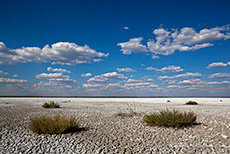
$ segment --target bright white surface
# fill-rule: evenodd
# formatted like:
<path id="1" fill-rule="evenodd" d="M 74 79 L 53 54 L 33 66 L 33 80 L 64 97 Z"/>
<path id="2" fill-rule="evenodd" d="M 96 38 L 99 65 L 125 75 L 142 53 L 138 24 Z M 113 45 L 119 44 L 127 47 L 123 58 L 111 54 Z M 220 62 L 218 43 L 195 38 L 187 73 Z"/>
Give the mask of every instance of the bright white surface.
<path id="1" fill-rule="evenodd" d="M 170 100 L 171 104 L 184 104 L 189 101 L 195 101 L 199 104 L 208 105 L 230 105 L 230 98 L 194 98 L 196 97 L 190 98 L 48 98 L 42 97 L 44 98 L 0 98 L 0 105 L 7 105 L 7 103 L 11 104 L 11 105 L 16 103 L 31 104 L 40 104 L 46 102 L 53 101 L 58 102 L 71 101 L 71 103 L 80 103 L 89 102 L 91 103 L 96 102 L 94 103 L 102 102 L 100 103 L 112 102 L 116 103 L 117 102 L 127 102 L 133 103 L 137 102 L 142 103 L 153 103 L 164 104 L 168 104 L 170 103 L 166 101 L 169 100 Z M 221 101 L 222 99 L 222 103 Z"/>

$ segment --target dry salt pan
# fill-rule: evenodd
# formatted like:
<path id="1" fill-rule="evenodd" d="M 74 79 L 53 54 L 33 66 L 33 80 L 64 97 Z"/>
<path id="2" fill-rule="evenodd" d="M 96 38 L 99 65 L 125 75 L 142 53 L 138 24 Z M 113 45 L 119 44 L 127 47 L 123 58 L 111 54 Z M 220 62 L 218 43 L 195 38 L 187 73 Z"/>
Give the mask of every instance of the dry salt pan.
<path id="1" fill-rule="evenodd" d="M 184 102 L 188 102 L 191 98 L 100 98 L 18 98 L 0 98 L 0 134 L 1 138 L 0 143 L 0 153 L 116 153 L 123 153 L 127 152 L 132 153 L 230 153 L 230 133 L 229 129 L 230 119 L 230 98 L 221 98 L 223 100 L 220 104 L 220 98 L 192 98 L 199 105 L 193 106 L 184 105 Z M 69 134 L 57 135 L 38 135 L 32 132 L 28 129 L 28 125 L 32 116 L 44 114 L 53 115 L 57 113 L 68 116 L 76 115 L 82 127 L 87 128 L 83 131 Z M 141 122 L 144 114 L 161 111 L 168 108 L 172 109 L 174 108 L 181 111 L 191 111 L 196 113 L 198 125 L 182 129 L 178 129 L 157 127 L 150 127 L 145 125 Z M 62 108 L 48 110 L 41 107 L 42 103 L 52 101 L 59 103 Z M 130 114 L 130 110 L 138 114 L 131 116 L 116 116 L 121 112 Z M 62 100 L 71 100 L 63 104 Z M 6 105 L 5 102 L 9 102 L 10 105 Z M 171 103 L 167 102 L 169 99 Z"/>

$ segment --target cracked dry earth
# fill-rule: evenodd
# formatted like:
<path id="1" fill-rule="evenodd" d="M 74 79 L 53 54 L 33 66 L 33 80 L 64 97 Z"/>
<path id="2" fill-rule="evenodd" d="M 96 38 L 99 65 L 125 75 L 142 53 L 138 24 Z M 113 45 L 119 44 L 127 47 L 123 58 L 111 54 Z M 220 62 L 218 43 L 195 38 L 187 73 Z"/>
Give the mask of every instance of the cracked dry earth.
<path id="1" fill-rule="evenodd" d="M 163 153 L 161 154 L 170 153 L 230 153 L 230 105 L 209 105 L 187 106 L 182 104 L 171 104 L 140 102 L 131 103 L 123 102 L 80 102 L 72 100 L 71 102 L 66 103 L 55 101 L 60 104 L 61 108 L 57 109 L 42 109 L 42 101 L 34 103 L 29 101 L 21 102 L 9 102 L 1 100 L 0 105 L 0 153 L 8 154 L 25 153 L 82 153 L 92 154 L 97 153 L 119 153 L 123 154 L 140 153 Z M 55 135 L 38 135 L 29 130 L 28 126 L 31 117 L 43 114 L 54 115 L 57 113 L 67 116 L 76 115 L 81 126 L 85 130 L 69 134 Z M 171 109 L 174 108 L 183 111 L 194 111 L 197 115 L 197 122 L 202 123 L 188 128 L 178 129 L 169 128 L 151 127 L 147 126 L 142 123 L 142 119 L 144 114 L 158 111 L 167 108 Z M 134 111 L 138 113 L 131 116 L 119 116 L 118 113 L 130 113 Z"/>

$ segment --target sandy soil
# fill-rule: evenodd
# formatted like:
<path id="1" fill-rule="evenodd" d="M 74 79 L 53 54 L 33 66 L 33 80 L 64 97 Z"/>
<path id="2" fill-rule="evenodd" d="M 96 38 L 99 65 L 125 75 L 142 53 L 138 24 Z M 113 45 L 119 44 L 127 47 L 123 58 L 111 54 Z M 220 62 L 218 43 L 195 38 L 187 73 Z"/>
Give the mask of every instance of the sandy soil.
<path id="1" fill-rule="evenodd" d="M 0 153 L 90 153 L 230 153 L 230 98 L 0 98 L 0 138 Z M 70 134 L 58 135 L 38 135 L 32 132 L 27 128 L 31 117 L 42 114 L 53 115 L 57 113 L 67 116 L 75 115 L 80 123 L 82 128 L 86 128 L 86 130 Z M 171 109 L 177 109 L 181 111 L 192 111 L 196 113 L 197 117 L 197 121 L 201 125 L 195 125 L 189 128 L 179 129 L 152 127 L 146 126 L 141 122 L 144 114 L 155 112 L 166 108 Z M 60 104 L 61 108 L 57 109 L 44 109 L 40 106 L 45 102 L 52 100 Z M 190 100 L 198 101 L 199 105 L 195 106 L 183 105 Z M 133 111 L 139 114 L 132 116 L 116 116 L 120 113 L 132 113 Z"/>

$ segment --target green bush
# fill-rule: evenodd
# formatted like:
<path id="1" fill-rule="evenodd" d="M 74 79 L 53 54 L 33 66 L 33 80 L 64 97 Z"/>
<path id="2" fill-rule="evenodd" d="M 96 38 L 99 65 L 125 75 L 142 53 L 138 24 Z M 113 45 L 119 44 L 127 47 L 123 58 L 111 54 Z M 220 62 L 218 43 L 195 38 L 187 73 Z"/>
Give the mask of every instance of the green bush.
<path id="1" fill-rule="evenodd" d="M 192 112 L 187 112 L 189 113 L 184 112 L 180 112 L 176 110 L 175 109 L 171 111 L 167 109 L 168 110 L 163 110 L 158 113 L 154 113 L 147 115 L 146 114 L 143 118 L 143 122 L 150 126 L 161 126 L 168 127 L 179 128 L 183 127 L 190 126 L 196 121 L 196 115 Z"/>
<path id="2" fill-rule="evenodd" d="M 45 102 L 42 106 L 44 108 L 59 108 L 61 106 L 59 104 L 55 103 L 53 102 L 55 101 L 50 101 L 49 103 Z"/>
<path id="3" fill-rule="evenodd" d="M 185 104 L 187 105 L 198 105 L 198 103 L 194 101 L 190 101 Z"/>
<path id="4" fill-rule="evenodd" d="M 73 116 L 69 118 L 59 116 L 61 115 L 59 114 L 58 114 L 53 117 L 46 116 L 44 115 L 31 118 L 30 124 L 29 125 L 29 129 L 36 133 L 41 134 L 60 134 L 73 132 L 78 130 L 79 129 L 79 125 L 75 118 Z"/>

